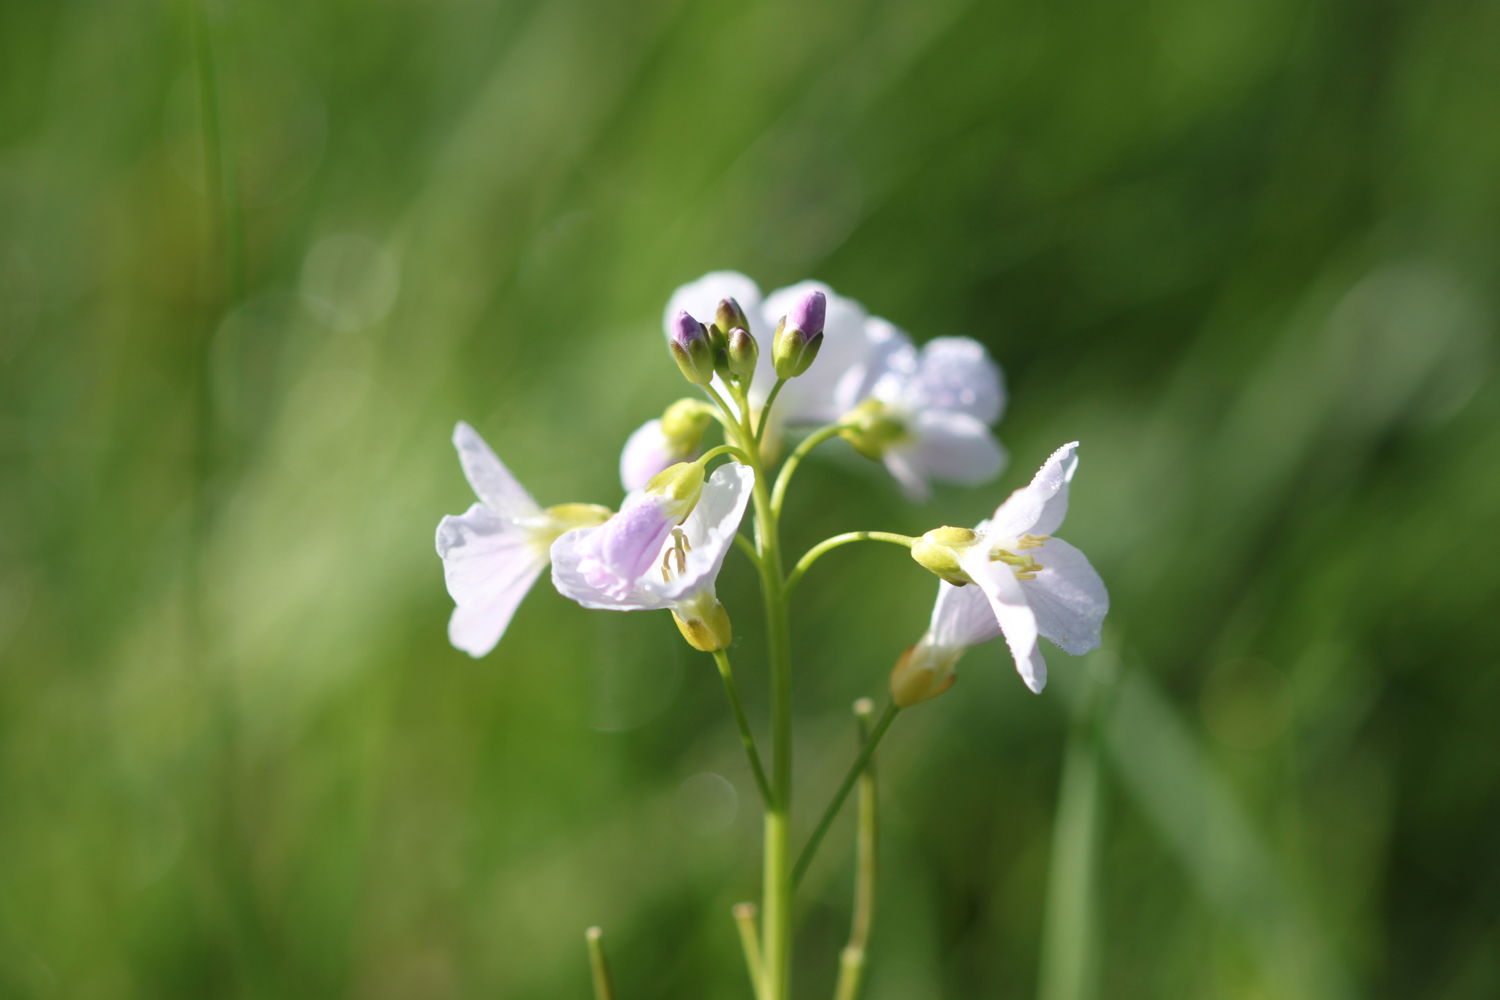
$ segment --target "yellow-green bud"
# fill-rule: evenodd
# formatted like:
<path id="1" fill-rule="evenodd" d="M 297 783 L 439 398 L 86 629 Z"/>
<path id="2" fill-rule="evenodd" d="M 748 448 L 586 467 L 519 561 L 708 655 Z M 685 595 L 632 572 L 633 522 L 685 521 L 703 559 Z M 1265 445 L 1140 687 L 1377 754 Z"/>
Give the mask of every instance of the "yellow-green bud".
<path id="1" fill-rule="evenodd" d="M 685 398 L 672 403 L 664 412 L 661 419 L 661 430 L 677 454 L 685 456 L 694 453 L 712 420 L 712 406 L 699 399 Z"/>
<path id="2" fill-rule="evenodd" d="M 744 312 L 736 300 L 732 297 L 721 299 L 716 310 L 714 326 L 727 337 L 731 331 L 736 328 L 746 330 L 750 329 L 750 324 Z"/>
<path id="3" fill-rule="evenodd" d="M 959 559 L 964 552 L 978 542 L 979 536 L 972 529 L 944 526 L 927 532 L 912 546 L 911 555 L 919 564 L 948 582 L 960 586 L 973 582 L 971 577 L 960 566 Z"/>
<path id="4" fill-rule="evenodd" d="M 672 610 L 673 618 L 686 641 L 696 649 L 706 652 L 713 652 L 727 648 L 732 640 L 732 629 L 726 608 L 705 591 L 694 602 L 687 602 Z"/>
<path id="5" fill-rule="evenodd" d="M 679 522 L 687 517 L 698 501 L 701 495 L 705 479 L 705 467 L 698 462 L 683 462 L 670 466 L 647 482 L 644 492 L 649 495 L 668 497 L 681 505 L 677 513 Z"/>
<path id="6" fill-rule="evenodd" d="M 952 652 L 929 646 L 925 640 L 903 652 L 890 677 L 890 688 L 895 706 L 905 709 L 936 697 L 951 688 L 956 680 L 955 665 L 963 650 Z"/>
<path id="7" fill-rule="evenodd" d="M 879 400 L 871 398 L 863 401 L 843 418 L 840 436 L 847 441 L 862 455 L 873 460 L 880 460 L 889 447 L 905 438 L 908 432 L 904 424 L 892 417 L 888 407 Z"/>
<path id="8" fill-rule="evenodd" d="M 806 331 L 788 324 L 784 316 L 779 323 L 773 339 L 772 360 L 778 378 L 787 379 L 803 374 L 815 360 L 823 340 L 822 330 L 811 336 Z"/>

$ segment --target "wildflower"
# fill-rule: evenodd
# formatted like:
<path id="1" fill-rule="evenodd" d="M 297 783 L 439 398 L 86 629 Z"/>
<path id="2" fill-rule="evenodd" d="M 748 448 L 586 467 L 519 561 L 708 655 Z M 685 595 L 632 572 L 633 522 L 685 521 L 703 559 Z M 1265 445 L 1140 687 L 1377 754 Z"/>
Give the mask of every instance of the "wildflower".
<path id="1" fill-rule="evenodd" d="M 954 585 L 974 584 L 987 601 L 996 627 L 1004 634 L 1021 677 L 1033 692 L 1042 691 L 1048 672 L 1037 642 L 1042 636 L 1072 655 L 1081 655 L 1100 646 L 1100 629 L 1109 607 L 1108 593 L 1101 579 L 1081 551 L 1052 535 L 1066 518 L 1069 485 L 1077 466 L 1077 441 L 1058 449 L 1044 464 L 1029 485 L 1016 491 L 973 531 L 959 528 L 940 528 L 928 533 L 912 550 L 913 558 Z M 946 592 L 940 589 L 940 606 L 934 608 L 933 648 L 951 648 L 953 639 L 982 635 L 973 622 L 975 598 L 942 600 Z M 938 630 L 938 611 L 944 610 L 944 630 Z M 950 638 L 939 641 L 939 631 Z"/>
<path id="2" fill-rule="evenodd" d="M 444 516 L 436 532 L 436 549 L 443 561 L 446 586 L 457 605 L 450 618 L 449 635 L 451 644 L 477 658 L 494 649 L 519 604 L 548 563 L 550 546 L 557 537 L 572 529 L 604 523 L 611 513 L 607 508 L 588 504 L 566 504 L 542 510 L 471 426 L 460 421 L 452 436 L 466 478 L 480 500 L 461 516 Z"/>
<path id="3" fill-rule="evenodd" d="M 662 546 L 691 512 L 699 501 L 704 485 L 704 467 L 697 463 L 678 463 L 654 477 L 641 492 L 628 496 L 619 513 L 578 540 L 579 571 L 592 588 L 617 601 L 629 595 L 640 577 L 648 571 L 658 557 Z"/>
<path id="4" fill-rule="evenodd" d="M 924 500 L 930 496 L 932 479 L 964 485 L 977 485 L 995 478 L 1005 465 L 1008 455 L 989 430 L 1003 411 L 1005 396 L 1001 372 L 980 343 L 965 337 L 939 337 L 917 350 L 897 330 L 885 337 L 884 370 L 874 377 L 867 396 L 844 417 L 847 425 L 840 434 L 863 455 L 883 462 L 911 499 Z"/>
<path id="5" fill-rule="evenodd" d="M 711 421 L 711 407 L 703 401 L 687 398 L 673 403 L 660 418 L 649 421 L 633 432 L 627 440 L 620 458 L 620 473 L 623 486 L 628 493 L 642 490 L 651 479 L 672 465 L 697 459 L 703 434 Z"/>
<path id="6" fill-rule="evenodd" d="M 671 527 L 639 562 L 631 564 L 640 568 L 632 577 L 604 579 L 593 569 L 611 523 L 627 515 L 630 505 L 603 527 L 582 528 L 560 536 L 552 545 L 552 578 L 559 592 L 587 608 L 624 611 L 670 609 L 685 638 L 697 648 L 709 651 L 726 647 L 730 639 L 729 619 L 716 597 L 715 581 L 745 511 L 754 482 L 754 473 L 747 465 L 728 463 L 717 469 L 703 486 L 696 505 L 679 526 Z"/>

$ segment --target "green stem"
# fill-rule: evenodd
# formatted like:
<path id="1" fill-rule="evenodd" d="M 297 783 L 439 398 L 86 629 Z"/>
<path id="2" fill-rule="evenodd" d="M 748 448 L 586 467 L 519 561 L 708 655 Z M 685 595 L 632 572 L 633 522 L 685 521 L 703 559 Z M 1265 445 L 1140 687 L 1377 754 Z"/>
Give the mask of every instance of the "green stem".
<path id="1" fill-rule="evenodd" d="M 741 903 L 734 906 L 732 912 L 738 928 L 749 974 L 754 992 L 758 1000 L 764 997 L 763 964 L 756 923 L 757 907 L 752 903 Z"/>
<path id="2" fill-rule="evenodd" d="M 846 798 L 872 757 L 876 748 L 900 709 L 891 702 L 876 724 L 869 738 L 824 813 L 798 858 L 793 870 L 791 879 L 793 887 L 800 883 L 818 848 Z"/>
<path id="3" fill-rule="evenodd" d="M 779 378 L 770 393 L 762 410 L 755 433 L 755 440 L 758 444 L 763 438 L 767 424 L 769 412 L 783 386 L 787 380 Z"/>
<path id="4" fill-rule="evenodd" d="M 813 563 L 823 554 L 830 550 L 853 542 L 869 540 L 887 542 L 903 546 L 910 549 L 917 540 L 912 537 L 889 532 L 869 531 L 856 531 L 833 536 L 819 543 L 805 553 L 798 561 L 787 579 L 784 589 L 785 593 L 789 595 Z"/>
<path id="5" fill-rule="evenodd" d="M 720 455 L 732 455 L 743 464 L 751 465 L 748 454 L 742 449 L 734 445 L 724 444 L 715 447 L 706 452 L 696 461 L 700 464 L 705 464 L 712 459 Z"/>
<path id="6" fill-rule="evenodd" d="M 787 459 L 776 481 L 771 500 L 771 506 L 775 514 L 779 516 L 786 491 L 794 474 L 802 459 L 819 444 L 837 435 L 842 428 L 841 424 L 835 423 L 824 426 L 815 431 L 802 441 Z"/>
<path id="7" fill-rule="evenodd" d="M 769 807 L 771 803 L 771 793 L 754 739 L 732 672 L 727 653 L 722 649 L 713 653 L 726 689 L 753 774 L 764 805 Z"/>
<path id="8" fill-rule="evenodd" d="M 760 560 L 759 554 L 755 548 L 753 543 L 742 534 L 736 533 L 735 540 L 735 544 L 744 552 L 754 565 L 759 566 Z"/>
<path id="9" fill-rule="evenodd" d="M 856 836 L 856 876 L 854 905 L 849 942 L 841 954 L 840 971 L 835 993 L 835 1000 L 856 1000 L 862 983 L 869 934 L 873 919 L 877 862 L 878 803 L 873 757 L 859 775 L 857 800 L 858 820 Z M 854 710 L 858 721 L 862 746 L 869 742 L 874 705 L 867 697 L 855 702 Z"/>
<path id="10" fill-rule="evenodd" d="M 596 1000 L 616 1000 L 602 945 L 602 930 L 596 926 L 587 929 L 586 936 L 591 966 L 593 983 Z"/>

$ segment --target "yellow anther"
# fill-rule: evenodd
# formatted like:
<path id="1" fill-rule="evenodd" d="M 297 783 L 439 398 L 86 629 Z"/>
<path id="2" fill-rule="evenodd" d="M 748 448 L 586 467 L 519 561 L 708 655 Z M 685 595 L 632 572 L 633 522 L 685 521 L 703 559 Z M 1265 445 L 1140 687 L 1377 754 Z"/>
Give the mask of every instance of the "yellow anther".
<path id="1" fill-rule="evenodd" d="M 1024 550 L 1027 549 L 1039 548 L 1052 537 L 1050 536 L 1036 536 L 1029 534 L 1024 534 L 1017 543 L 1016 548 Z"/>

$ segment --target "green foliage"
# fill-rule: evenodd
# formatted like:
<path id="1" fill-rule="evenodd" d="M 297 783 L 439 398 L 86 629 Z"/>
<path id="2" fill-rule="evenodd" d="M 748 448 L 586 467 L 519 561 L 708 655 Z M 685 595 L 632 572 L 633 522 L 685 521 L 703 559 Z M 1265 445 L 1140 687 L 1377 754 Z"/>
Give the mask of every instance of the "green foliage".
<path id="1" fill-rule="evenodd" d="M 866 997 L 1493 997 L 1500 988 L 1499 746 L 1500 396 L 1491 377 L 1500 203 L 1500 8 L 1482 4 L 892 0 L 885 2 L 210 2 L 198 35 L 190 3 L 0 1 L 0 995 L 26 998 L 586 996 L 585 925 L 603 924 L 622 997 L 746 997 L 730 904 L 756 894 L 754 791 L 710 657 L 686 648 L 666 614 L 589 614 L 539 586 L 494 654 L 476 663 L 450 648 L 434 525 L 472 502 L 447 440 L 456 419 L 473 422 L 542 503 L 619 501 L 616 461 L 625 437 L 683 390 L 660 334 L 660 310 L 676 284 L 730 266 L 772 287 L 815 275 L 914 334 L 976 336 L 1006 368 L 1013 401 L 999 431 L 1014 459 L 1000 483 L 910 507 L 878 468 L 836 442 L 804 466 L 784 524 L 790 558 L 834 532 L 974 524 L 1063 441 L 1083 441 L 1065 537 L 1088 553 L 1113 592 L 1106 650 L 1080 661 L 1049 650 L 1054 688 L 1030 696 L 998 641 L 966 655 L 953 692 L 903 714 L 881 750 L 883 878 Z M 894 546 L 849 546 L 824 556 L 795 594 L 799 841 L 854 753 L 850 701 L 881 692 L 898 655 L 925 627 L 934 581 Z M 853 829 L 844 818 L 803 883 L 797 995 L 830 996 L 847 925 Z M 719 594 L 735 620 L 735 665 L 753 720 L 766 716 L 759 606 L 749 565 L 733 552 Z M 197 38 L 213 53 L 225 171 L 206 182 Z M 703 823 L 683 782 L 708 771 L 729 779 L 740 799 L 732 821 Z"/>

